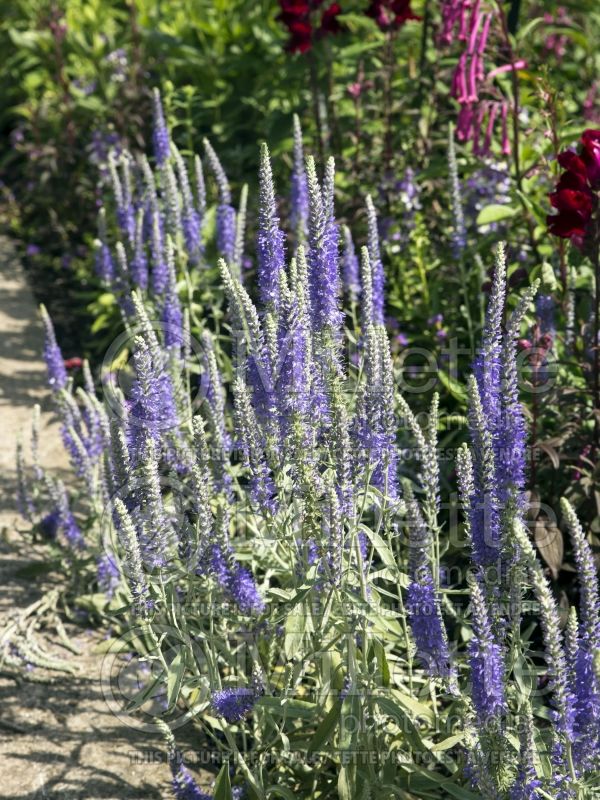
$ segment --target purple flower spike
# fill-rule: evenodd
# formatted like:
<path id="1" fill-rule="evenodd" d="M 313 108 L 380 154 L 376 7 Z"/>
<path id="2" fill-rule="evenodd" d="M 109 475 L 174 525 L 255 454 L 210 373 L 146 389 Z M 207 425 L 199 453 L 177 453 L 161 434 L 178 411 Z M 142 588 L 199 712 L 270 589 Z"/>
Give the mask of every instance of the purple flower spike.
<path id="1" fill-rule="evenodd" d="M 172 779 L 172 788 L 176 800 L 212 800 L 212 796 L 201 791 L 191 774 L 183 762 L 183 758 L 181 754 L 178 750 L 174 749 L 169 753 L 169 764 L 173 778 Z"/>
<path id="2" fill-rule="evenodd" d="M 262 302 L 265 308 L 272 307 L 275 311 L 279 311 L 280 299 L 279 294 L 280 276 L 285 266 L 284 241 L 284 235 L 279 226 L 279 220 L 277 213 L 274 187 L 269 152 L 265 143 L 261 147 L 259 227 L 257 238 L 259 288 Z"/>
<path id="3" fill-rule="evenodd" d="M 252 709 L 256 700 L 255 692 L 251 689 L 247 688 L 228 688 L 214 693 L 212 700 L 212 707 L 216 714 L 222 717 L 229 723 L 234 723 L 243 719 Z"/>
<path id="4" fill-rule="evenodd" d="M 219 252 L 228 264 L 232 264 L 234 261 L 236 233 L 236 212 L 232 205 L 220 204 L 217 208 L 217 218 L 216 222 L 217 232 L 217 247 Z"/>
<path id="5" fill-rule="evenodd" d="M 344 225 L 343 229 L 344 245 L 342 259 L 342 273 L 344 288 L 352 301 L 356 301 L 360 292 L 359 263 L 351 233 L 348 227 Z"/>
<path id="6" fill-rule="evenodd" d="M 154 153 L 157 164 L 161 166 L 169 159 L 170 153 L 170 136 L 166 124 L 160 94 L 159 90 L 156 87 L 153 91 L 154 111 L 154 118 L 153 141 Z"/>
<path id="7" fill-rule="evenodd" d="M 308 240 L 309 244 L 308 258 L 309 266 L 310 310 L 314 330 L 319 331 L 328 328 L 337 331 L 341 321 L 341 314 L 339 310 L 339 292 L 337 246 L 337 227 L 331 213 L 331 198 L 324 198 L 317 177 L 314 159 L 310 156 L 307 160 L 307 172 L 309 192 L 310 212 Z"/>
<path id="8" fill-rule="evenodd" d="M 64 364 L 64 360 L 60 349 L 56 341 L 54 330 L 51 320 L 43 304 L 40 309 L 45 333 L 44 352 L 44 359 L 46 363 L 48 375 L 48 382 L 52 391 L 57 391 L 64 388 L 67 383 L 67 373 Z"/>
<path id="9" fill-rule="evenodd" d="M 411 581 L 407 591 L 407 610 L 410 624 L 417 650 L 417 657 L 423 661 L 425 669 L 430 676 L 453 679 L 455 673 L 450 658 L 447 637 L 441 613 L 440 600 L 435 588 L 431 566 L 428 557 L 430 546 L 430 536 L 415 499 L 410 499 L 407 504 L 410 532 L 410 545 L 409 561 Z"/>
<path id="10" fill-rule="evenodd" d="M 117 566 L 113 557 L 105 553 L 98 557 L 96 564 L 98 588 L 105 594 L 108 599 L 113 597 L 116 589 L 119 585 L 120 581 L 120 575 Z"/>
<path id="11" fill-rule="evenodd" d="M 220 585 L 236 604 L 241 612 L 245 614 L 260 614 L 265 608 L 265 604 L 257 589 L 254 579 L 250 572 L 235 561 L 230 549 L 215 544 L 212 549 L 210 559 L 210 568 Z"/>
<path id="12" fill-rule="evenodd" d="M 378 225 L 377 217 L 374 205 L 371 197 L 367 196 L 366 200 L 368 225 L 368 247 L 372 273 L 373 309 L 373 321 L 375 325 L 380 325 L 384 324 L 385 289 L 385 278 L 383 265 L 380 252 Z"/>
<path id="13" fill-rule="evenodd" d="M 296 234 L 297 239 L 304 239 L 306 235 L 309 211 L 308 186 L 304 162 L 304 157 L 302 137 L 302 133 L 298 116 L 294 114 L 294 151 L 293 170 L 291 180 L 291 204 L 290 219 L 291 225 Z"/>
<path id="14" fill-rule="evenodd" d="M 479 726 L 482 730 L 504 713 L 506 705 L 504 687 L 504 668 L 500 646 L 496 642 L 493 636 L 487 608 L 482 591 L 478 583 L 474 583 L 471 588 L 472 606 L 472 622 L 474 635 L 469 644 L 470 661 L 472 680 L 472 695 Z"/>

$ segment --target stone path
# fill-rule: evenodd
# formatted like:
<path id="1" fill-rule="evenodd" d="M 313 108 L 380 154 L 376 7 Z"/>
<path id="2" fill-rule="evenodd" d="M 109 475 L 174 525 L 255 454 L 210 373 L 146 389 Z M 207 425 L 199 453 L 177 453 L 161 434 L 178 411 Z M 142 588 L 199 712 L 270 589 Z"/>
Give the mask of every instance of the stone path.
<path id="1" fill-rule="evenodd" d="M 99 679 L 103 657 L 95 651 L 102 640 L 102 633 L 71 625 L 69 632 L 82 648 L 82 655 L 73 655 L 62 647 L 58 638 L 49 633 L 49 651 L 76 667 L 76 674 L 48 673 L 36 667 L 29 676 L 51 682 L 41 683 L 19 680 L 0 672 L 0 797 L 15 800 L 154 800 L 172 797 L 169 787 L 169 770 L 159 756 L 165 752 L 157 735 L 126 727 L 108 708 Z M 32 546 L 15 509 L 15 484 L 14 451 L 19 430 L 28 430 L 34 403 L 42 405 L 41 460 L 45 467 L 66 468 L 66 462 L 59 440 L 56 422 L 52 419 L 41 354 L 43 335 L 34 299 L 26 283 L 24 274 L 6 239 L 0 238 L 0 429 L 2 437 L 0 451 L 0 631 L 15 612 L 37 601 L 52 584 L 53 577 L 28 579 L 18 572 L 33 561 L 44 561 L 45 551 Z"/>

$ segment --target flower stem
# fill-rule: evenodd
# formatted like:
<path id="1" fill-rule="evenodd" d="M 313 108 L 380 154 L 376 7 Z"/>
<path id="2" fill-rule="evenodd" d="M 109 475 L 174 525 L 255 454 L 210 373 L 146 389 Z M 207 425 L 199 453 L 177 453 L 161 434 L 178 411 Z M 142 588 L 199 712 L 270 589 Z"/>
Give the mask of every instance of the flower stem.
<path id="1" fill-rule="evenodd" d="M 600 440 L 600 349 L 598 339 L 600 331 L 600 224 L 596 223 L 596 232 L 592 246 L 592 251 L 591 258 L 594 268 L 595 285 L 594 286 L 594 320 L 593 361 L 594 376 L 593 393 L 594 430 L 593 449 L 593 460 L 597 453 Z"/>

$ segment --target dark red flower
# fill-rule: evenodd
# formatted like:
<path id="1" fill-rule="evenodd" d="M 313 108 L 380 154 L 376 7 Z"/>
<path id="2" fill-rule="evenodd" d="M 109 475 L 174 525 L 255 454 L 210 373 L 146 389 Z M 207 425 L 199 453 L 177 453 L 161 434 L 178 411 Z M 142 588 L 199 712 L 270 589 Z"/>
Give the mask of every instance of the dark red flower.
<path id="1" fill-rule="evenodd" d="M 380 30 L 385 31 L 402 27 L 409 20 L 418 20 L 422 19 L 411 10 L 411 0 L 372 0 L 365 12 L 365 14 L 375 20 Z"/>
<path id="2" fill-rule="evenodd" d="M 587 177 L 591 187 L 595 189 L 600 188 L 600 130 L 587 129 L 581 136 L 582 148 L 582 153 L 581 158 L 585 165 L 587 172 Z"/>
<path id="3" fill-rule="evenodd" d="M 277 19 L 285 25 L 290 35 L 286 48 L 289 52 L 298 53 L 305 53 L 312 48 L 315 38 L 321 38 L 331 34 L 336 34 L 343 29 L 337 17 L 343 12 L 338 2 L 333 2 L 323 11 L 319 21 L 317 12 L 324 0 L 279 0 L 280 12 Z"/>
<path id="4" fill-rule="evenodd" d="M 324 10 L 321 21 L 320 31 L 321 35 L 336 34 L 342 31 L 342 26 L 337 18 L 342 12 L 340 4 L 334 1 L 329 7 Z"/>
<path id="5" fill-rule="evenodd" d="M 83 360 L 79 357 L 72 357 L 64 360 L 64 367 L 67 369 L 72 369 L 79 368 L 83 365 Z"/>
<path id="6" fill-rule="evenodd" d="M 546 216 L 549 232 L 562 238 L 569 238 L 577 247 L 582 248 L 593 212 L 597 204 L 597 198 L 593 190 L 600 188 L 600 131 L 586 130 L 581 138 L 581 154 L 568 150 L 558 155 L 557 160 L 565 170 L 560 177 L 555 191 L 549 195 L 551 205 L 560 213 Z"/>

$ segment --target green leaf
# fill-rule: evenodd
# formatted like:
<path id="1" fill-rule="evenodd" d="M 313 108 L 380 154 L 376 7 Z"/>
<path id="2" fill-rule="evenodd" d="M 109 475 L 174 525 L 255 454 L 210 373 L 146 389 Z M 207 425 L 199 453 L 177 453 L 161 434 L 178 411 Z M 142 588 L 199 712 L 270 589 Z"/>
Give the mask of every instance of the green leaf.
<path id="1" fill-rule="evenodd" d="M 371 644 L 370 650 L 376 659 L 380 670 L 381 679 L 383 687 L 388 687 L 390 684 L 390 671 L 385 650 L 379 639 L 374 639 Z"/>
<path id="2" fill-rule="evenodd" d="M 291 719 L 296 718 L 314 720 L 315 711 L 317 707 L 315 703 L 294 699 L 288 699 L 281 697 L 266 696 L 259 699 L 256 704 L 257 707 L 261 707 L 268 711 L 275 716 L 286 716 Z"/>
<path id="3" fill-rule="evenodd" d="M 387 543 L 378 533 L 372 530 L 367 526 L 361 526 L 361 530 L 366 534 L 384 564 L 395 574 L 398 570 L 398 566 L 396 560 Z"/>
<path id="4" fill-rule="evenodd" d="M 139 690 L 130 703 L 127 704 L 125 712 L 130 713 L 145 703 L 145 701 L 153 695 L 155 689 L 159 686 L 163 684 L 164 677 L 164 673 L 162 673 L 153 681 L 152 681 L 146 686 Z"/>
<path id="5" fill-rule="evenodd" d="M 461 732 L 450 736 L 438 743 L 433 745 L 431 750 L 437 752 L 448 750 L 463 741 L 464 736 L 464 732 Z"/>
<path id="6" fill-rule="evenodd" d="M 169 666 L 169 671 L 167 679 L 167 699 L 169 708 L 173 707 L 176 703 L 178 698 L 186 667 L 185 650 L 181 649 L 177 654 Z"/>
<path id="7" fill-rule="evenodd" d="M 298 797 L 289 789 L 283 786 L 272 785 L 268 787 L 266 791 L 267 797 L 272 796 L 278 796 L 282 797 L 286 800 L 298 800 Z"/>
<path id="8" fill-rule="evenodd" d="M 303 609 L 300 613 L 293 613 L 288 615 L 285 624 L 284 651 L 286 658 L 290 660 L 299 652 L 304 638 L 307 622 L 307 615 Z"/>
<path id="9" fill-rule="evenodd" d="M 376 701 L 380 708 L 393 719 L 404 733 L 407 739 L 416 751 L 422 752 L 427 749 L 423 741 L 418 727 L 405 710 L 390 698 L 382 696 L 377 696 Z"/>
<path id="10" fill-rule="evenodd" d="M 218 775 L 215 783 L 214 800 L 232 800 L 232 793 L 229 772 L 229 763 L 227 762 L 223 764 L 223 765 Z"/>
<path id="11" fill-rule="evenodd" d="M 104 611 L 108 605 L 108 601 L 104 593 L 92 593 L 94 594 L 79 595 L 77 598 L 77 605 L 82 609 L 86 611 L 100 613 Z"/>
<path id="12" fill-rule="evenodd" d="M 527 38 L 527 36 L 531 33 L 538 27 L 542 24 L 546 24 L 543 17 L 536 17 L 531 20 L 521 28 L 517 31 L 516 37 L 517 41 L 521 41 Z"/>
<path id="13" fill-rule="evenodd" d="M 464 403 L 467 399 L 467 394 L 464 386 L 457 380 L 448 373 L 441 369 L 440 369 L 438 373 L 439 380 L 451 395 L 456 399 Z"/>
<path id="14" fill-rule="evenodd" d="M 327 741 L 335 728 L 341 713 L 342 707 L 342 702 L 338 697 L 335 701 L 333 706 L 325 716 L 317 728 L 308 746 L 308 755 L 318 750 L 323 743 Z"/>
<path id="15" fill-rule="evenodd" d="M 340 800 L 356 800 L 355 783 L 356 785 L 356 765 L 353 764 L 341 766 L 338 777 L 338 795 Z"/>
<path id="16" fill-rule="evenodd" d="M 482 226 L 514 217 L 519 213 L 519 210 L 507 205 L 499 204 L 492 204 L 483 208 L 479 213 L 477 217 L 476 223 L 478 226 Z"/>

